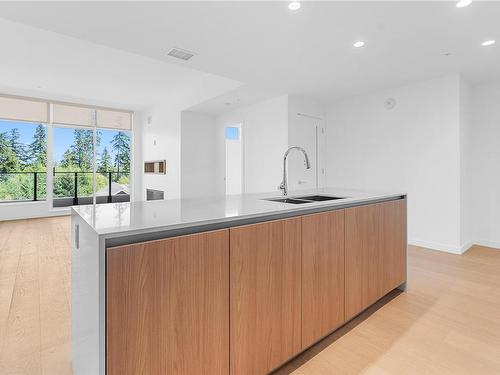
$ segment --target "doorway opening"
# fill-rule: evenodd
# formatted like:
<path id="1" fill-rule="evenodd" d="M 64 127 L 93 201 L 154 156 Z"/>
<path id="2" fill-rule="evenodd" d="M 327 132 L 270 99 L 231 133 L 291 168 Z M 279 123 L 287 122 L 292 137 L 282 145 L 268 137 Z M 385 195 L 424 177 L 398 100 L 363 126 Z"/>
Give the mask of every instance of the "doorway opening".
<path id="1" fill-rule="evenodd" d="M 226 195 L 241 194 L 243 193 L 243 152 L 242 129 L 241 123 L 225 127 L 225 189 Z"/>

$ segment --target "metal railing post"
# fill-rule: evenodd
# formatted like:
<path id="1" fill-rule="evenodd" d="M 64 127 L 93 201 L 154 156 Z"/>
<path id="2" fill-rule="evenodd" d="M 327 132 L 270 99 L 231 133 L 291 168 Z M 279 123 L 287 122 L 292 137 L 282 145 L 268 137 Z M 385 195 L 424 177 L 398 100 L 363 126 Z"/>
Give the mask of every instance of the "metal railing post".
<path id="1" fill-rule="evenodd" d="M 111 203 L 112 201 L 112 185 L 111 187 L 112 181 L 112 172 L 108 172 L 108 200 L 107 198 L 108 203 Z"/>
<path id="2" fill-rule="evenodd" d="M 78 205 L 78 187 L 77 189 L 78 181 L 78 172 L 75 172 L 74 175 L 74 190 L 73 205 Z"/>
<path id="3" fill-rule="evenodd" d="M 33 172 L 34 174 L 34 195 L 33 200 L 36 201 L 37 201 L 37 172 Z"/>

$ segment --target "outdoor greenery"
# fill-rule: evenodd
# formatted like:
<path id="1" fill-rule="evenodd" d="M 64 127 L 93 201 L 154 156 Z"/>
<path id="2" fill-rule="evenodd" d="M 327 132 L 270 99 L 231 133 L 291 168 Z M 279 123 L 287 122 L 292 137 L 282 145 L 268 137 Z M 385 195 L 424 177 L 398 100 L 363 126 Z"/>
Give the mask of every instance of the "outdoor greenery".
<path id="1" fill-rule="evenodd" d="M 21 172 L 37 172 L 37 200 L 45 199 L 46 195 L 47 132 L 45 125 L 39 124 L 35 130 L 32 142 L 28 144 L 20 142 L 19 130 L 14 128 L 6 132 L 0 132 L 0 200 L 32 200 L 34 195 L 34 173 L 17 173 Z M 93 131 L 84 129 L 73 129 L 73 141 L 62 155 L 61 160 L 54 161 L 55 171 L 53 179 L 54 188 L 53 193 L 55 197 L 70 197 L 74 196 L 75 172 L 77 172 L 78 188 L 78 197 L 91 196 L 93 189 L 92 167 L 93 153 Z M 124 185 L 129 184 L 130 152 L 130 138 L 127 133 L 119 131 L 113 137 L 110 144 L 111 150 L 106 147 L 97 156 L 97 170 L 96 181 L 97 191 L 108 186 L 108 173 L 112 171 L 112 181 Z M 101 140 L 101 132 L 98 130 L 96 140 L 98 151 Z"/>

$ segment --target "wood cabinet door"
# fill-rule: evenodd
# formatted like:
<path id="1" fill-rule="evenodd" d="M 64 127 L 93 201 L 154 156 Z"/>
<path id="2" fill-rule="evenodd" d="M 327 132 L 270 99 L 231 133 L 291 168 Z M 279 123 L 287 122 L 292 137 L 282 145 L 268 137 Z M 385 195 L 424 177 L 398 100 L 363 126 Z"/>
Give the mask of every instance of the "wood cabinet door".
<path id="1" fill-rule="evenodd" d="M 107 250 L 106 283 L 106 357 L 107 375 L 148 374 L 199 374 L 216 375 L 229 373 L 229 230 L 222 230 L 112 248 Z"/>
<path id="2" fill-rule="evenodd" d="M 324 213 L 305 216 L 302 217 L 302 348 L 306 348 L 344 323 L 344 210 L 337 210 Z"/>
<path id="3" fill-rule="evenodd" d="M 382 276 L 381 287 L 382 295 L 386 294 L 406 281 L 407 253 L 407 230 L 406 199 L 402 199 L 382 203 L 382 230 L 380 238 L 381 243 L 380 246 L 383 251 L 382 260 Z"/>
<path id="4" fill-rule="evenodd" d="M 379 299 L 384 295 L 404 282 L 406 278 L 406 199 L 392 201 L 345 209 L 345 315 L 346 321 L 354 316 Z"/>
<path id="5" fill-rule="evenodd" d="M 261 375 L 266 374 L 292 357 L 301 350 L 301 217 L 238 227 L 230 229 L 230 346 L 230 371 L 232 375 Z"/>

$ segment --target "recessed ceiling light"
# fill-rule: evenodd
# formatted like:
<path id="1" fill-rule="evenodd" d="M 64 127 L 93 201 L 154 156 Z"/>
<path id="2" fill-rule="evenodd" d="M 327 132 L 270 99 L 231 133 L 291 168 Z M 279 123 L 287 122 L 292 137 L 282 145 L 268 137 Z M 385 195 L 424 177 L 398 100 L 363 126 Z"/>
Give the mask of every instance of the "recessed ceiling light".
<path id="1" fill-rule="evenodd" d="M 456 3 L 456 7 L 459 8 L 461 8 L 469 6 L 472 2 L 472 0 L 460 0 Z"/>
<path id="2" fill-rule="evenodd" d="M 364 46 L 366 44 L 362 41 L 356 41 L 353 45 L 354 47 L 359 48 Z"/>
<path id="3" fill-rule="evenodd" d="M 296 10 L 300 9 L 301 5 L 300 2 L 296 1 L 292 1 L 294 2 L 290 2 L 288 6 L 288 9 L 292 11 L 296 11 Z"/>
<path id="4" fill-rule="evenodd" d="M 497 42 L 494 40 L 486 40 L 488 41 L 484 41 L 482 44 L 482 46 L 489 46 L 494 44 Z"/>

